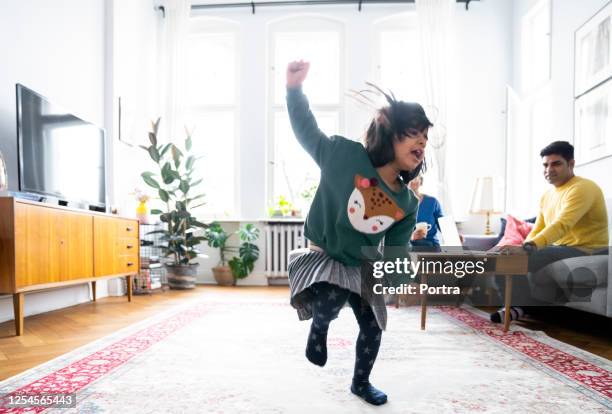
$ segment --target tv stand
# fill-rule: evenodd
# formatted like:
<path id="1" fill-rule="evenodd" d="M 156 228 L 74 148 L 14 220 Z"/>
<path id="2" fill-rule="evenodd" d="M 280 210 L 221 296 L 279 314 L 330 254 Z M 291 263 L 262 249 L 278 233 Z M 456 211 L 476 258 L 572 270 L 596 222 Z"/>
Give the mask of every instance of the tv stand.
<path id="1" fill-rule="evenodd" d="M 0 294 L 13 294 L 16 335 L 22 335 L 24 328 L 24 295 L 29 292 L 51 289 L 75 284 L 92 283 L 93 300 L 96 301 L 96 281 L 104 279 L 126 277 L 128 302 L 132 297 L 132 278 L 139 272 L 139 225 L 136 219 L 122 218 L 108 214 L 75 209 L 12 197 L 0 197 Z"/>
<path id="2" fill-rule="evenodd" d="M 8 195 L 17 199 L 21 199 L 25 200 L 41 202 L 44 201 L 44 197 L 40 195 L 32 193 L 10 191 L 9 190 Z"/>

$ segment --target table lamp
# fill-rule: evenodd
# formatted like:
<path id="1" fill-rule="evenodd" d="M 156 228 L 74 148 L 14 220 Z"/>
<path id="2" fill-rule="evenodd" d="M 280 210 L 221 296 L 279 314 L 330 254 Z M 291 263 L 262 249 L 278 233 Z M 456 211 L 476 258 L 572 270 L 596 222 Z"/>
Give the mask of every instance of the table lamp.
<path id="1" fill-rule="evenodd" d="M 472 197 L 470 213 L 477 214 L 486 214 L 486 220 L 485 235 L 489 235 L 493 234 L 490 224 L 490 215 L 493 213 L 500 213 L 499 211 L 495 211 L 494 188 L 494 182 L 493 177 L 479 177 L 476 181 Z"/>

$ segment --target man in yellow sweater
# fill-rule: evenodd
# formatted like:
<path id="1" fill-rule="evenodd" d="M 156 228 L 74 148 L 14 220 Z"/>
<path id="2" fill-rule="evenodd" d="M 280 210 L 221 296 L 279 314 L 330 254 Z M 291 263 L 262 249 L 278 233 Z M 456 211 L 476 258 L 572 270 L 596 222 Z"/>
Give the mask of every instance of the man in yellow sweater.
<path id="1" fill-rule="evenodd" d="M 549 264 L 566 258 L 603 253 L 607 254 L 608 239 L 608 228 L 607 213 L 603 193 L 599 186 L 591 180 L 574 175 L 574 147 L 566 141 L 555 141 L 541 151 L 544 178 L 553 186 L 541 198 L 539 213 L 534 226 L 521 249 L 529 253 L 528 278 L 529 285 L 518 286 L 512 302 L 527 305 L 566 302 L 567 298 L 559 294 L 560 289 L 550 273 L 541 270 Z M 523 309 L 515 306 L 511 308 L 511 319 L 518 319 L 523 313 Z M 491 315 L 492 322 L 501 322 L 504 318 L 502 309 Z M 504 250 L 509 253 L 518 253 L 514 247 Z"/>

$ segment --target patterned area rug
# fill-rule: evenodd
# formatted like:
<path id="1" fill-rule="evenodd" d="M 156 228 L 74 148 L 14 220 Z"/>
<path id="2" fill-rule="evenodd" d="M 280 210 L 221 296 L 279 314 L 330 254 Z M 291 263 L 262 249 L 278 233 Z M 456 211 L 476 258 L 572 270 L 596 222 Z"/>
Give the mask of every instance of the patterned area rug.
<path id="1" fill-rule="evenodd" d="M 420 314 L 417 308 L 389 308 L 389 323 L 371 379 L 374 384 L 389 394 L 389 403 L 375 409 L 353 396 L 348 390 L 352 371 L 357 326 L 350 309 L 344 309 L 331 326 L 329 336 L 329 361 L 323 369 L 312 365 L 304 358 L 304 347 L 310 322 L 298 322 L 295 311 L 284 301 L 247 301 L 235 302 L 211 299 L 203 302 L 191 303 L 158 315 L 0 383 L 0 394 L 77 392 L 77 407 L 72 409 L 12 409 L 0 408 L 0 412 L 166 413 L 364 413 L 376 411 L 387 413 L 577 413 L 609 413 L 612 409 L 612 365 L 609 361 L 556 341 L 541 333 L 515 327 L 506 335 L 499 326 L 491 324 L 478 310 L 442 307 L 429 309 L 427 331 L 420 331 Z"/>

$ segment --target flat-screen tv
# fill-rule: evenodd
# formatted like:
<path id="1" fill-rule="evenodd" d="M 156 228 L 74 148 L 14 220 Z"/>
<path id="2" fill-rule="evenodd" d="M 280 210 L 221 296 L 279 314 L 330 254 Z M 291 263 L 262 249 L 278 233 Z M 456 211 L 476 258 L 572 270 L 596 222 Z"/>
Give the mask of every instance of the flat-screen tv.
<path id="1" fill-rule="evenodd" d="M 91 123 L 83 120 L 51 102 L 37 93 L 21 84 L 16 84 L 17 106 L 17 126 L 19 161 L 19 186 L 21 192 L 38 194 L 55 198 L 62 204 L 74 203 L 97 210 L 106 210 L 105 131 Z"/>

